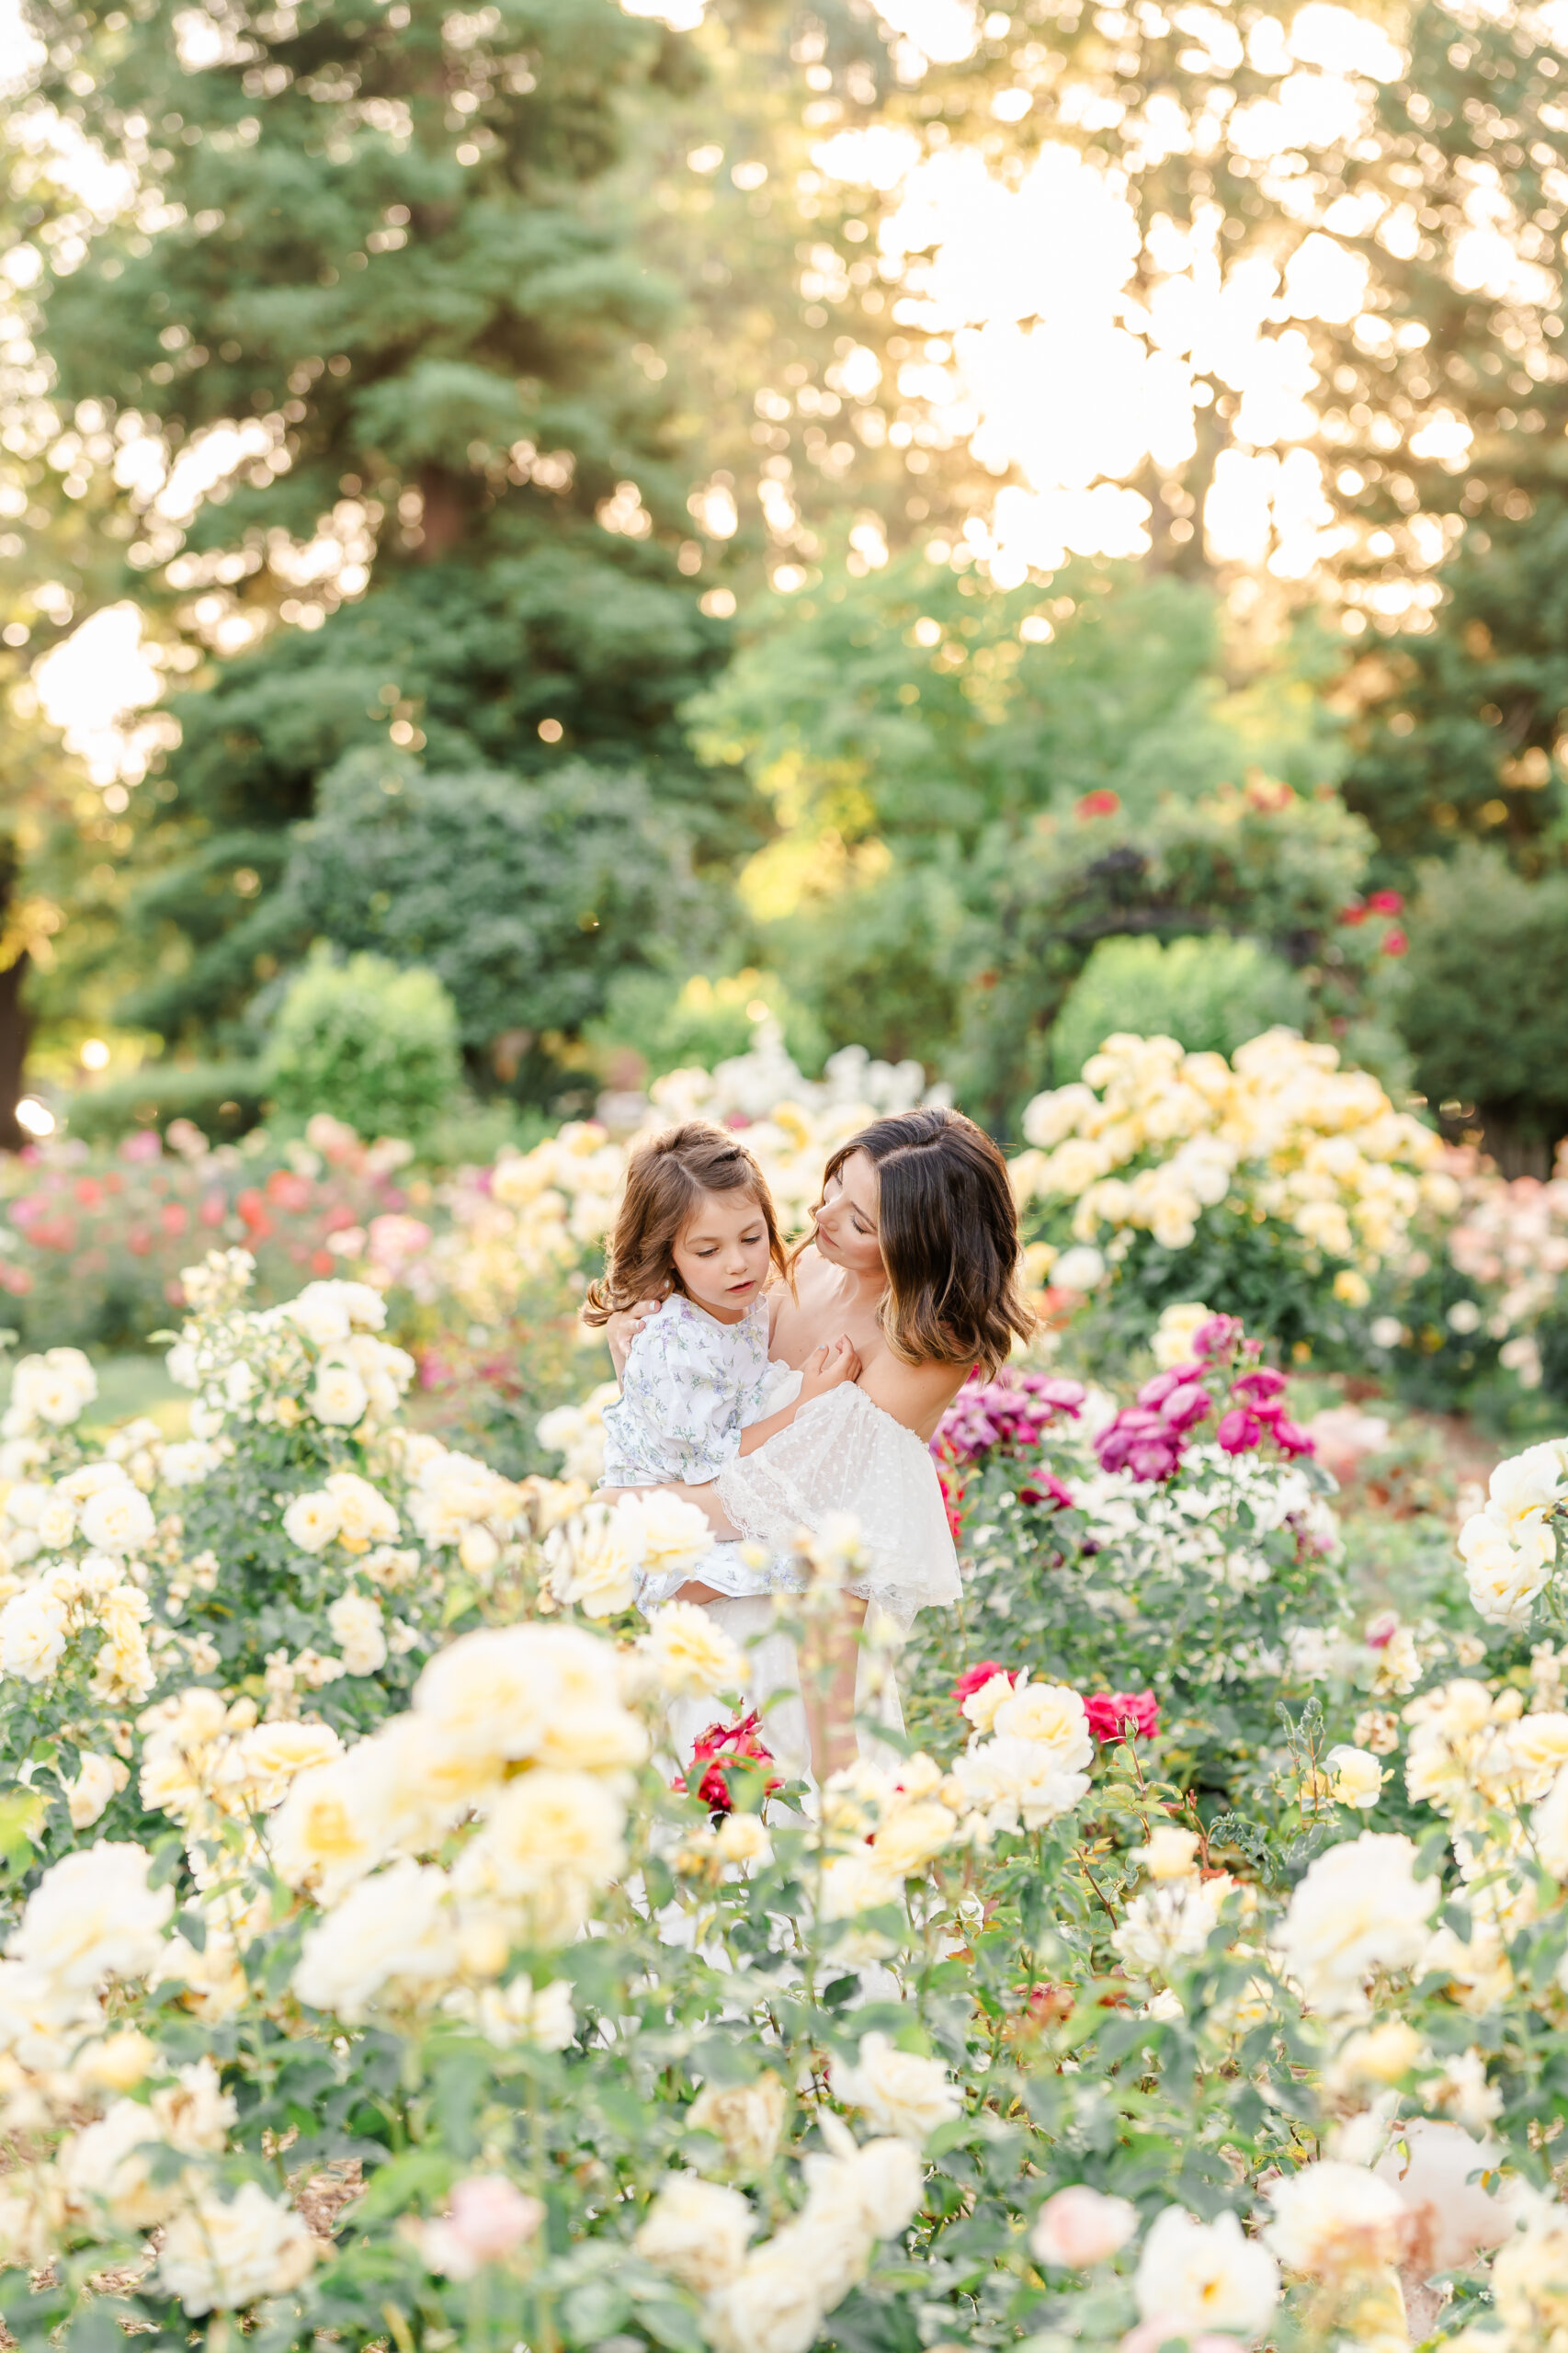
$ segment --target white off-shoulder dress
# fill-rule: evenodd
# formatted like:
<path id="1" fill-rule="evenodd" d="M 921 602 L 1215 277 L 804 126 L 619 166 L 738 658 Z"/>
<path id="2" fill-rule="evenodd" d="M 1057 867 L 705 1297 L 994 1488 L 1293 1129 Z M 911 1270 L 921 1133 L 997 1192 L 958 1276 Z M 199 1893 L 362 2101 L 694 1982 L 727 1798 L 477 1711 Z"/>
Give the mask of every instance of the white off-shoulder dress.
<path id="1" fill-rule="evenodd" d="M 767 1358 L 768 1305 L 760 1298 L 738 1324 L 723 1325 L 681 1294 L 647 1320 L 628 1351 L 620 1401 L 605 1410 L 607 1486 L 710 1483 L 742 1542 L 714 1545 L 695 1574 L 722 1597 L 706 1605 L 751 1658 L 751 1702 L 766 1709 L 765 1735 L 779 1762 L 799 1774 L 809 1771 L 810 1748 L 794 1643 L 778 1631 L 775 1596 L 799 1582 L 790 1558 L 802 1530 L 818 1535 L 846 1516 L 858 1522 L 865 1572 L 846 1588 L 868 1603 L 869 1646 L 860 1653 L 857 1711 L 895 1727 L 902 1722 L 887 1650 L 909 1631 L 920 1608 L 952 1605 L 961 1595 L 957 1559 L 935 1464 L 921 1439 L 850 1382 L 807 1402 L 791 1424 L 744 1459 L 739 1452 L 741 1431 L 798 1395 L 801 1373 Z M 709 1702 L 687 1702 L 672 1710 L 672 1734 L 683 1759 L 712 1716 Z M 652 1610 L 685 1580 L 681 1574 L 645 1585 L 639 1602 Z"/>

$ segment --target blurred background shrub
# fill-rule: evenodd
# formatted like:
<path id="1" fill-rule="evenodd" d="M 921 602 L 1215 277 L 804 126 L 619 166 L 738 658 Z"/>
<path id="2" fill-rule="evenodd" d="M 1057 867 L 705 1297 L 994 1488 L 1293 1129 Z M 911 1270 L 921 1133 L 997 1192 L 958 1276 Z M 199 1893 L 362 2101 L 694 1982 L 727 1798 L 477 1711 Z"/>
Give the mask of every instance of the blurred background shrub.
<path id="1" fill-rule="evenodd" d="M 316 1112 L 326 1111 L 363 1136 L 426 1137 L 456 1098 L 460 1076 L 457 1015 L 450 997 L 436 974 L 415 966 L 402 969 L 383 958 L 360 952 L 339 963 L 325 952 L 316 954 L 287 986 L 273 1022 L 262 1065 L 279 1121 L 302 1125 Z"/>

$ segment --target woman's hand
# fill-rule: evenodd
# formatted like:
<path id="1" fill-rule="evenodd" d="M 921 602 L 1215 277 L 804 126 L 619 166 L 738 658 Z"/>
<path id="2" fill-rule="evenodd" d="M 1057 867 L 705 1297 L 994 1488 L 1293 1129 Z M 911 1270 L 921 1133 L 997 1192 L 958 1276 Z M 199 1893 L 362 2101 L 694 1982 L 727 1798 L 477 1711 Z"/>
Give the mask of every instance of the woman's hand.
<path id="1" fill-rule="evenodd" d="M 636 1302 L 632 1307 L 611 1315 L 604 1328 L 618 1381 L 623 1376 L 626 1358 L 632 1341 L 641 1331 L 649 1317 L 658 1313 L 662 1302 L 654 1298 Z"/>
<path id="2" fill-rule="evenodd" d="M 802 1404 L 846 1382 L 857 1379 L 861 1370 L 861 1359 L 847 1336 L 842 1336 L 834 1341 L 821 1346 L 811 1354 L 802 1371 L 801 1384 L 798 1403 Z"/>

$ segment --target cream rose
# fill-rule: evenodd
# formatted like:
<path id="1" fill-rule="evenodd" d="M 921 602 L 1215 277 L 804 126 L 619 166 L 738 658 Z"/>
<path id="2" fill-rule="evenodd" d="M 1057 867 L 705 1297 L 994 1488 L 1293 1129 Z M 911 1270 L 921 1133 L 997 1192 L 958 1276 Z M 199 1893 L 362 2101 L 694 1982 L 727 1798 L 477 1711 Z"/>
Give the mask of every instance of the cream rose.
<path id="1" fill-rule="evenodd" d="M 735 2189 L 705 2182 L 694 2176 L 676 2175 L 666 2177 L 633 2239 L 634 2248 L 643 2260 L 670 2275 L 699 2295 L 709 2296 L 734 2279 L 741 2269 L 756 2221 L 746 2200 Z"/>
<path id="2" fill-rule="evenodd" d="M 941 2061 L 899 2050 L 884 2033 L 871 2033 L 861 2040 L 857 2062 L 849 2066 L 835 2063 L 832 2076 L 833 2090 L 845 2104 L 861 2109 L 876 2131 L 922 2144 L 937 2126 L 962 2112 L 962 2098 Z"/>

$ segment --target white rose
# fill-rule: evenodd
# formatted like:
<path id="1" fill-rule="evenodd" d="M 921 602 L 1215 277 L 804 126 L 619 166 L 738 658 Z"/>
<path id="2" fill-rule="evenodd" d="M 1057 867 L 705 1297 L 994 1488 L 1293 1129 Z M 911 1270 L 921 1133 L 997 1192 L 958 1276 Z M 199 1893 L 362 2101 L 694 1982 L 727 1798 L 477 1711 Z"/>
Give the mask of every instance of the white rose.
<path id="1" fill-rule="evenodd" d="M 17 1594 L 0 1609 L 0 1673 L 15 1676 L 34 1684 L 48 1680 L 62 1659 L 69 1637 L 69 1620 L 65 1604 L 55 1593 L 33 1587 Z"/>
<path id="2" fill-rule="evenodd" d="M 1015 1678 L 1011 1672 L 1001 1670 L 988 1677 L 986 1681 L 969 1693 L 961 1704 L 961 1712 L 977 1733 L 983 1735 L 993 1732 L 998 1710 L 1012 1695 Z"/>
<path id="3" fill-rule="evenodd" d="M 1277 2180 L 1267 2192 L 1276 2215 L 1264 2234 L 1269 2246 L 1288 2268 L 1314 2278 L 1372 2273 L 1399 2259 L 1406 2234 L 1407 2211 L 1399 2195 L 1386 2181 L 1363 2167 L 1325 2159 Z"/>
<path id="4" fill-rule="evenodd" d="M 835 2063 L 832 2077 L 833 2090 L 845 2104 L 861 2109 L 876 2131 L 922 2144 L 937 2126 L 962 2113 L 962 2099 L 941 2061 L 898 2050 L 885 2034 L 873 2033 L 862 2038 L 855 2064 Z"/>
<path id="5" fill-rule="evenodd" d="M 638 1648 L 650 1662 L 661 1689 L 670 1698 L 710 1697 L 722 1691 L 741 1691 L 747 1683 L 747 1662 L 737 1645 L 708 1610 L 696 1604 L 674 1601 L 653 1613 L 649 1631 L 641 1638 Z"/>
<path id="6" fill-rule="evenodd" d="M 98 1820 L 114 1796 L 128 1785 L 129 1768 L 120 1758 L 83 1750 L 80 1754 L 78 1773 L 67 1788 L 68 1809 L 74 1828 L 84 1829 Z"/>
<path id="7" fill-rule="evenodd" d="M 872 1853 L 881 1869 L 901 1878 L 919 1874 L 949 1844 L 959 1829 L 954 1813 L 945 1805 L 929 1800 L 922 1802 L 895 1802 L 875 1832 Z"/>
<path id="8" fill-rule="evenodd" d="M 666 2177 L 633 2239 L 633 2247 L 645 2262 L 669 2274 L 699 2295 L 710 2295 L 737 2276 L 744 2259 L 746 2246 L 756 2220 L 745 2198 L 733 2188 L 704 2182 L 694 2176 L 676 2175 Z"/>
<path id="9" fill-rule="evenodd" d="M 350 1590 L 333 1602 L 325 1614 L 349 1675 L 361 1676 L 376 1673 L 385 1664 L 388 1653 L 382 1614 L 378 1601 Z"/>
<path id="10" fill-rule="evenodd" d="M 1200 1841 L 1198 1835 L 1173 1823 L 1164 1822 L 1153 1825 L 1146 1845 L 1133 1850 L 1132 1859 L 1141 1863 L 1151 1878 L 1158 1882 L 1185 1880 L 1196 1876 Z"/>
<path id="11" fill-rule="evenodd" d="M 338 1535 L 342 1522 L 338 1501 L 328 1491 L 305 1492 L 294 1497 L 284 1511 L 281 1527 L 290 1542 L 308 1554 L 319 1554 Z"/>
<path id="12" fill-rule="evenodd" d="M 465 1850 L 459 1866 L 459 1880 L 484 1890 L 528 1898 L 550 1892 L 558 1877 L 594 1888 L 609 1883 L 624 1865 L 624 1805 L 606 1784 L 584 1772 L 537 1769 L 506 1784 L 494 1800 L 483 1829 Z"/>
<path id="13" fill-rule="evenodd" d="M 1399 1834 L 1368 1834 L 1331 1848 L 1313 1862 L 1293 1893 L 1278 1937 L 1285 1965 L 1301 1984 L 1310 2002 L 1328 2013 L 1359 2006 L 1367 1977 L 1376 1969 L 1398 1970 L 1415 1966 L 1425 1949 L 1427 1924 L 1440 1894 L 1437 1879 L 1415 1880 L 1414 1842 Z"/>
<path id="14" fill-rule="evenodd" d="M 166 2143 L 150 2109 L 138 2102 L 121 2098 L 111 2105 L 102 2120 L 86 2127 L 62 2151 L 61 2172 L 67 2197 L 75 2208 L 101 2202 L 117 2228 L 145 2231 L 163 2222 L 184 2197 L 184 2176 L 178 2172 L 165 2173 L 154 2183 L 153 2168 Z"/>
<path id="15" fill-rule="evenodd" d="M 454 1918 L 449 1904 L 449 1883 L 442 1871 L 403 1859 L 383 1872 L 362 1880 L 304 1938 L 291 1984 L 300 2001 L 351 2024 L 360 2022 L 389 1984 L 411 1996 L 448 1984 L 460 1968 Z"/>
<path id="16" fill-rule="evenodd" d="M 642 1558 L 643 1527 L 640 1515 L 626 1506 L 593 1503 L 547 1537 L 544 1550 L 550 1571 L 550 1589 L 561 1605 L 579 1607 L 588 1617 L 600 1618 L 624 1611 L 634 1601 Z"/>
<path id="17" fill-rule="evenodd" d="M 1558 1774 L 1549 1793 L 1532 1812 L 1531 1829 L 1539 1858 L 1543 1867 L 1561 1881 L 1568 1881 L 1568 1767 L 1564 1767 Z M 0 1613 L 0 1634 L 5 1627 L 5 1613 Z"/>
<path id="18" fill-rule="evenodd" d="M 174 1909 L 174 1890 L 166 1885 L 153 1892 L 146 1883 L 152 1858 L 140 1846 L 99 1841 L 89 1849 L 77 1849 L 49 1869 L 30 1897 L 6 1949 L 16 1959 L 73 1990 L 88 1992 L 108 1977 L 135 1978 L 156 1971 L 165 1948 L 162 1932 Z"/>
<path id="19" fill-rule="evenodd" d="M 194 1440 L 175 1441 L 163 1449 L 160 1466 L 162 1478 L 167 1485 L 179 1490 L 197 1484 L 208 1477 L 216 1465 L 218 1458 L 210 1446 Z"/>
<path id="20" fill-rule="evenodd" d="M 1096 1751 L 1083 1699 L 1075 1690 L 1064 1686 L 1028 1683 L 1012 1692 L 996 1709 L 993 1729 L 998 1736 L 1029 1741 L 1050 1751 L 1053 1768 L 1061 1773 L 1078 1773 L 1090 1763 Z"/>
<path id="21" fill-rule="evenodd" d="M 352 1428 L 362 1420 L 369 1404 L 369 1393 L 358 1373 L 349 1365 L 324 1362 L 318 1367 L 315 1382 L 307 1402 L 317 1420 L 331 1427 Z"/>
<path id="22" fill-rule="evenodd" d="M 127 1481 L 103 1489 L 87 1499 L 81 1510 L 81 1529 L 85 1541 L 95 1549 L 120 1556 L 136 1552 L 152 1538 L 156 1527 L 154 1513 L 144 1495 Z"/>
<path id="23" fill-rule="evenodd" d="M 518 1975 L 505 1986 L 483 1986 L 471 1998 L 465 1987 L 451 1998 L 462 2015 L 469 2015 L 487 2040 L 501 2049 L 523 2042 L 546 2051 L 562 2051 L 573 2041 L 576 2029 L 572 1987 L 566 1980 L 554 1980 L 536 1990 L 527 1975 Z"/>
<path id="24" fill-rule="evenodd" d="M 76 1529 L 76 1512 L 74 1501 L 57 1490 L 50 1495 L 37 1520 L 37 1531 L 40 1547 L 51 1552 L 62 1551 L 70 1544 Z"/>
<path id="25" fill-rule="evenodd" d="M 330 1904 L 382 1859 L 389 1838 L 388 1790 L 358 1751 L 348 1751 L 344 1756 L 301 1772 L 268 1826 L 267 1843 L 274 1868 L 290 1887 L 313 1889 L 322 1904 Z"/>
<path id="26" fill-rule="evenodd" d="M 324 1347 L 347 1340 L 352 1325 L 347 1304 L 340 1294 L 344 1287 L 329 1279 L 312 1283 L 281 1311 L 285 1319 L 318 1347 Z"/>
<path id="27" fill-rule="evenodd" d="M 697 1506 L 657 1489 L 623 1497 L 617 1508 L 631 1518 L 636 1529 L 641 1564 L 651 1578 L 696 1568 L 714 1545 L 714 1537 L 706 1515 Z"/>
<path id="28" fill-rule="evenodd" d="M 788 2103 L 784 2086 L 778 2075 L 769 2069 L 747 2085 L 705 2086 L 687 2111 L 686 2121 L 689 2131 L 710 2132 L 722 2142 L 727 2165 L 747 2177 L 766 2170 L 777 2153 Z"/>
<path id="29" fill-rule="evenodd" d="M 964 1752 L 954 1760 L 953 1770 L 967 1808 L 984 1816 L 994 1829 L 1040 1828 L 1071 1810 L 1086 1792 L 1090 1784 L 1086 1773 L 1061 1771 L 1053 1749 L 1037 1741 L 999 1736 Z"/>
<path id="30" fill-rule="evenodd" d="M 1142 2319 L 1168 2325 L 1173 2337 L 1197 2332 L 1233 2331 L 1248 2338 L 1260 2334 L 1267 2325 L 1279 2297 L 1278 2267 L 1267 2248 L 1246 2239 L 1235 2214 L 1227 2211 L 1205 2224 L 1180 2207 L 1165 2209 L 1147 2234 L 1134 2281 L 1135 2301 Z"/>
<path id="31" fill-rule="evenodd" d="M 168 2224 L 159 2259 L 159 2278 L 166 2291 L 180 2298 L 187 2314 L 195 2318 L 214 2310 L 235 2310 L 298 2285 L 314 2263 L 314 2245 L 307 2225 L 295 2211 L 271 2200 L 256 2182 L 245 2182 L 227 2205 L 211 2191 Z"/>
<path id="32" fill-rule="evenodd" d="M 1336 1803 L 1365 1811 L 1372 1809 L 1380 1799 L 1383 1781 L 1383 1769 L 1375 1756 L 1366 1750 L 1342 1743 L 1329 1751 L 1324 1762 L 1331 1778 L 1331 1795 Z"/>
<path id="33" fill-rule="evenodd" d="M 921 2208 L 926 2171 L 920 2153 L 909 2141 L 894 2137 L 874 2140 L 857 2149 L 846 2135 L 846 2144 L 827 2155 L 812 2155 L 804 2161 L 811 2190 L 805 2211 L 812 2214 L 838 2211 L 848 2215 L 857 2230 L 875 2241 L 901 2235 Z"/>

